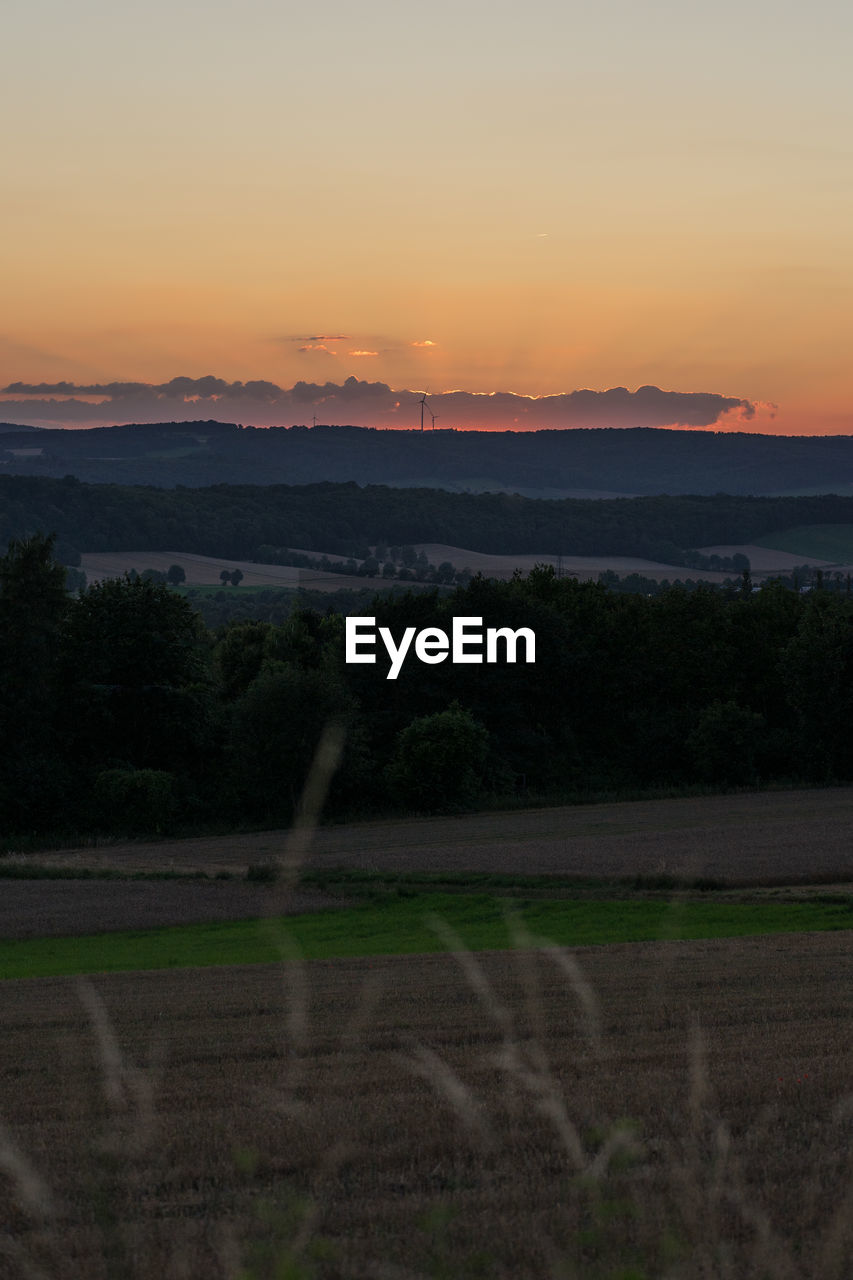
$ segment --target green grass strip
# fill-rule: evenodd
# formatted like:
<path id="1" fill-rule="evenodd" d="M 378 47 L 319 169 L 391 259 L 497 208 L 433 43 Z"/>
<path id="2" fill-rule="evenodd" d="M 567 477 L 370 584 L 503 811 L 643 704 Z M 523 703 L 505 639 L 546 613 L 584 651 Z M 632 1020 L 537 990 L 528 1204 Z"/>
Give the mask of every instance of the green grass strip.
<path id="1" fill-rule="evenodd" d="M 439 916 L 456 931 L 470 950 L 505 949 L 513 944 L 506 912 L 514 910 L 532 934 L 568 946 L 632 941 L 719 938 L 764 934 L 853 928 L 853 900 L 750 903 L 639 901 L 501 900 L 485 895 L 425 894 L 355 907 L 282 918 L 175 926 L 135 932 L 116 932 L 85 936 L 0 941 L 0 979 L 166 968 L 276 962 L 295 948 L 306 960 L 443 951 L 444 944 L 429 926 L 429 916 Z"/>

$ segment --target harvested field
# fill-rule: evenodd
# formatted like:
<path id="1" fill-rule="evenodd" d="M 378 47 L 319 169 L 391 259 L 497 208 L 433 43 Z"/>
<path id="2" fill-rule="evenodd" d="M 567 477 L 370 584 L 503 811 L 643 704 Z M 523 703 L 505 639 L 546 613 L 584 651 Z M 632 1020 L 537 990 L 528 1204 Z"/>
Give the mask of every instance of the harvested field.
<path id="1" fill-rule="evenodd" d="M 166 573 L 172 564 L 180 565 L 186 573 L 186 585 L 221 585 L 220 572 L 240 569 L 244 576 L 239 590 L 246 587 L 261 586 L 296 589 L 300 587 L 331 591 L 360 589 L 369 584 L 378 590 L 384 589 L 382 582 L 316 570 L 209 557 L 183 552 L 130 552 L 83 553 L 80 564 L 90 582 L 113 577 L 119 577 L 133 569 L 140 573 L 149 568 Z M 235 589 L 226 583 L 225 590 Z"/>
<path id="2" fill-rule="evenodd" d="M 33 980 L 0 984 L 0 1111 L 6 1129 L 0 1147 L 0 1278 L 45 1274 L 53 1280 L 275 1277 L 347 1278 L 671 1276 L 683 1280 L 769 1276 L 781 1280 L 841 1280 L 853 1270 L 849 1032 L 853 986 L 853 936 L 838 934 L 716 942 L 630 945 L 572 951 L 583 975 L 531 951 L 468 958 L 483 977 L 480 998 L 456 957 L 443 955 L 288 966 L 116 975 L 79 988 L 70 980 Z"/>
<path id="3" fill-rule="evenodd" d="M 242 883 L 190 881 L 36 880 L 3 880 L 0 895 L 0 938 L 26 938 L 79 935 L 125 929 L 138 930 L 167 925 L 261 917 L 274 909 L 277 914 L 295 914 L 344 905 L 343 899 L 319 892 L 272 891 L 266 886 Z"/>
<path id="4" fill-rule="evenodd" d="M 367 579 L 309 569 L 211 557 L 186 552 L 131 551 L 84 553 L 80 565 L 90 582 L 110 577 L 119 577 L 131 570 L 141 572 L 149 568 L 165 573 L 173 563 L 185 570 L 187 586 L 221 586 L 220 571 L 240 569 L 244 575 L 241 587 L 308 588 L 318 590 L 362 589 L 366 586 L 378 591 L 387 590 L 395 584 L 378 578 Z M 720 583 L 733 576 L 731 572 L 714 572 L 661 563 L 638 557 L 582 556 L 564 554 L 559 562 L 563 576 L 596 580 L 600 574 L 609 570 L 623 577 L 633 573 L 659 581 L 685 578 Z M 499 579 L 509 580 L 517 568 L 527 574 L 537 563 L 558 566 L 558 557 L 553 554 L 492 555 L 443 544 L 416 544 L 415 550 L 424 552 L 429 562 L 436 565 L 448 560 L 458 570 L 465 568 Z M 795 564 L 803 563 L 803 557 L 753 546 L 703 547 L 704 554 L 731 555 L 739 551 L 749 556 L 755 576 L 789 571 Z M 322 552 L 292 550 L 321 559 Z M 425 584 L 411 582 L 404 584 L 407 589 L 418 589 Z M 819 560 L 811 560 L 816 567 L 824 564 Z M 343 558 L 333 554 L 329 558 L 334 561 Z"/>
<path id="5" fill-rule="evenodd" d="M 607 876 L 662 874 L 711 877 L 736 882 L 792 877 L 825 879 L 853 874 L 853 787 L 819 790 L 773 792 L 571 806 L 408 820 L 376 821 L 323 828 L 316 833 L 306 866 L 322 868 L 338 867 L 406 871 L 456 871 Z M 60 851 L 16 858 L 23 863 L 113 867 L 122 870 L 240 870 L 285 852 L 287 832 L 273 831 L 155 843 L 128 843 Z"/>
<path id="6" fill-rule="evenodd" d="M 508 580 L 516 568 L 527 574 L 536 564 L 559 565 L 563 576 L 597 580 L 600 573 L 610 570 L 622 577 L 635 573 L 657 581 L 683 579 L 721 583 L 738 575 L 736 571 L 719 572 L 657 562 L 637 557 L 576 556 L 566 551 L 559 560 L 555 554 L 523 555 L 493 555 L 442 544 L 416 544 L 416 550 L 423 551 L 433 565 L 449 560 L 458 570 L 465 567 L 488 576 Z M 730 557 L 737 553 L 746 555 L 749 560 L 753 579 L 786 573 L 807 560 L 815 567 L 827 567 L 831 562 L 816 558 L 752 544 L 729 544 L 696 548 L 703 554 Z M 850 566 L 831 565 L 847 572 Z"/>
<path id="7" fill-rule="evenodd" d="M 733 574 L 690 569 L 637 557 L 619 556 L 579 556 L 566 552 L 561 556 L 560 567 L 563 576 L 597 580 L 600 573 L 610 570 L 622 576 L 634 573 L 656 580 L 686 578 L 721 583 Z M 553 553 L 506 555 L 483 553 L 444 544 L 416 544 L 415 550 L 424 552 L 429 562 L 436 565 L 448 560 L 458 571 L 466 567 L 474 573 L 481 572 L 486 576 L 509 580 L 517 568 L 526 574 L 538 564 L 558 566 L 558 557 Z"/>

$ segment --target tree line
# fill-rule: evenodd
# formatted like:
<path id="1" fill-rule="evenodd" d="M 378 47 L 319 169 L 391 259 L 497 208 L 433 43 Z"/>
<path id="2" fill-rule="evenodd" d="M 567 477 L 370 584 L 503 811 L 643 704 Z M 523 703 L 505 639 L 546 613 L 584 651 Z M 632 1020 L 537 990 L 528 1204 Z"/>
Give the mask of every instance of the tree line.
<path id="1" fill-rule="evenodd" d="M 659 788 L 837 781 L 853 779 L 853 604 L 848 594 L 816 587 L 805 596 L 772 582 L 759 590 L 670 589 L 654 597 L 608 591 L 604 585 L 559 578 L 547 567 L 505 583 L 476 577 L 461 589 L 376 596 L 363 608 L 398 637 L 407 626 L 451 628 L 452 616 L 481 617 L 484 627 L 533 628 L 537 646 L 536 664 L 466 666 L 407 662 L 397 681 L 386 680 L 386 664 L 346 665 L 343 616 L 306 608 L 279 624 L 247 619 L 212 631 L 170 586 L 138 576 L 102 581 L 70 597 L 50 539 L 38 535 L 12 544 L 0 563 L 0 807 L 5 837 L 93 832 L 152 833 L 227 825 L 286 823 L 293 817 L 319 736 L 330 720 L 345 726 L 345 744 L 326 810 L 341 816 L 454 809 L 521 796 L 531 800 Z"/>
<path id="2" fill-rule="evenodd" d="M 775 531 L 815 523 L 853 523 L 853 497 L 740 497 L 726 494 L 607 499 L 531 499 L 504 493 L 461 494 L 432 489 L 409 489 L 329 483 L 295 486 L 216 485 L 199 489 L 86 484 L 69 476 L 62 480 L 0 475 L 0 546 L 49 528 L 57 532 L 57 552 L 67 564 L 79 563 L 79 551 L 177 551 L 242 560 L 262 560 L 262 549 L 297 548 L 304 553 L 359 559 L 358 550 L 378 545 L 403 547 L 432 541 L 492 554 L 629 555 L 698 568 L 695 548 L 722 543 L 747 543 Z"/>

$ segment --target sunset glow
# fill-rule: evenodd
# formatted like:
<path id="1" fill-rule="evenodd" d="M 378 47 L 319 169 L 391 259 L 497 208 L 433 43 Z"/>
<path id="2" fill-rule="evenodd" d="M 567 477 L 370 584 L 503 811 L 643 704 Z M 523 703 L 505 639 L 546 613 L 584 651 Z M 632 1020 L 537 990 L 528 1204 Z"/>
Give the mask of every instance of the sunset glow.
<path id="1" fill-rule="evenodd" d="M 140 12 L 97 1 L 13 3 L 6 46 L 16 50 L 0 90 L 15 128 L 6 139 L 0 385 L 167 384 L 177 376 L 291 387 L 368 378 L 398 392 L 512 392 L 531 397 L 650 386 L 684 394 L 712 394 L 752 406 L 724 412 L 715 429 L 820 434 L 851 433 L 853 265 L 850 144 L 850 8 L 821 0 L 807 10 L 760 0 L 701 9 L 667 0 L 512 4 L 440 0 L 426 9 L 378 0 L 356 8 L 337 0 L 313 11 L 256 0 L 195 4 L 154 0 Z M 13 422 L 57 422 L 43 395 L 5 391 L 0 415 Z M 517 417 L 490 413 L 481 425 L 505 428 Z M 473 425 L 443 408 L 440 425 Z M 540 426 L 533 411 L 518 426 Z"/>

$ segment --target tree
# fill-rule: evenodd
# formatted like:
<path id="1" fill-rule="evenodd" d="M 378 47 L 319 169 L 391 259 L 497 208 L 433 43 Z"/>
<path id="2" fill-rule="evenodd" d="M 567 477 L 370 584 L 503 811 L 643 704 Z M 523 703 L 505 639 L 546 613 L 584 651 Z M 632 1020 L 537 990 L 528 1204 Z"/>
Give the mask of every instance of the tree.
<path id="1" fill-rule="evenodd" d="M 236 588 L 243 579 L 244 574 L 238 567 L 231 572 L 231 583 Z"/>
<path id="2" fill-rule="evenodd" d="M 167 571 L 167 580 L 172 586 L 176 586 L 185 582 L 186 578 L 186 574 L 184 568 L 177 564 L 172 564 Z"/>
<path id="3" fill-rule="evenodd" d="M 168 831 L 176 813 L 175 780 L 172 774 L 161 770 L 147 769 L 136 770 L 116 768 L 101 772 L 95 780 L 94 795 L 96 817 L 102 827 L 117 834 L 140 835 L 162 835 Z"/>
<path id="4" fill-rule="evenodd" d="M 41 648 L 56 630 L 67 609 L 64 567 L 53 558 L 54 537 L 39 533 L 28 539 L 10 541 L 6 555 L 0 558 L 0 621 L 6 634 L 20 627 L 26 628 L 29 642 L 39 641 Z"/>
<path id="5" fill-rule="evenodd" d="M 224 569 L 220 573 L 220 581 L 224 584 L 231 582 L 231 571 Z"/>
<path id="6" fill-rule="evenodd" d="M 853 719 L 853 612 L 846 597 L 823 591 L 812 591 L 805 603 L 796 632 L 782 650 L 779 665 L 789 704 L 796 713 L 799 745 L 803 752 L 803 761 L 811 777 L 821 780 L 853 777 L 853 738 L 849 729 Z"/>
<path id="7" fill-rule="evenodd" d="M 324 726 L 328 721 L 348 718 L 352 704 L 334 677 L 324 670 L 303 670 L 292 663 L 267 659 L 262 669 L 233 707 L 229 743 L 232 775 L 241 806 L 259 818 L 271 821 L 290 821 L 296 808 Z"/>
<path id="8" fill-rule="evenodd" d="M 166 769 L 198 767 L 195 759 L 207 732 L 209 693 L 205 683 L 207 675 L 204 628 L 186 600 L 164 584 L 127 576 L 94 583 L 78 600 L 72 601 L 64 634 L 63 661 L 66 704 L 64 733 L 80 768 L 124 767 Z"/>
<path id="9" fill-rule="evenodd" d="M 480 790 L 489 747 L 489 733 L 469 712 L 455 702 L 444 711 L 416 718 L 398 734 L 394 755 L 387 771 L 388 782 L 403 802 L 417 809 L 435 810 L 471 802 Z"/>
<path id="10" fill-rule="evenodd" d="M 767 731 L 765 718 L 732 700 L 723 701 L 718 699 L 703 709 L 684 743 L 700 778 L 708 783 L 754 785 L 756 778 L 758 756 Z"/>
<path id="11" fill-rule="evenodd" d="M 7 832 L 42 826 L 60 813 L 65 789 L 56 724 L 56 705 L 60 687 L 60 660 L 63 623 L 73 603 L 66 591 L 66 569 L 53 558 L 54 538 L 40 533 L 30 538 L 10 542 L 6 555 L 0 558 L 0 813 Z"/>
<path id="12" fill-rule="evenodd" d="M 234 622 L 220 632 L 213 654 L 213 670 L 221 695 L 228 701 L 232 701 L 244 693 L 260 672 L 266 656 L 266 647 L 272 627 L 269 623 L 256 620 L 248 620 L 241 622 Z"/>

